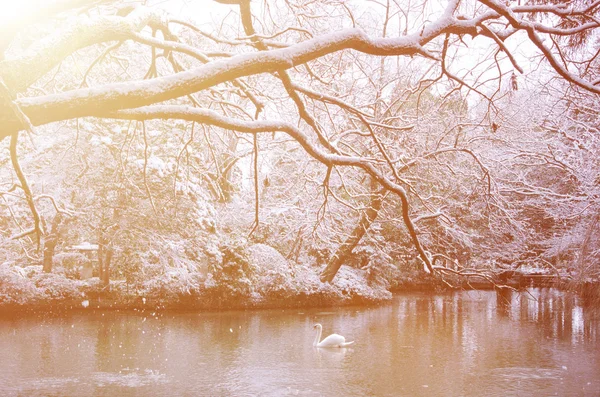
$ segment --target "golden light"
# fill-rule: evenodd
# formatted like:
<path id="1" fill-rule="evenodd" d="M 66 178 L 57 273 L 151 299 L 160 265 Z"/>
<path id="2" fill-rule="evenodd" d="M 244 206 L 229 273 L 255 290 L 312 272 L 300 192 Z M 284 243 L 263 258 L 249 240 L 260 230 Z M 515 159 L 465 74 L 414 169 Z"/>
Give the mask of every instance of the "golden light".
<path id="1" fill-rule="evenodd" d="M 50 0 L 0 0 L 0 30 L 1 32 L 6 25 L 14 25 L 27 20 L 31 17 L 39 14 L 41 8 L 53 2 Z"/>

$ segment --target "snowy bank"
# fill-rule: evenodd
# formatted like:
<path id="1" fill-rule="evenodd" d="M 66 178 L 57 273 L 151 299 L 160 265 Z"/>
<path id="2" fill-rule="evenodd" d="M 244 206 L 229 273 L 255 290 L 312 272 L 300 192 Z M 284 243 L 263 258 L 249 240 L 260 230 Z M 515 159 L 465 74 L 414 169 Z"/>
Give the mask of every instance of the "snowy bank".
<path id="1" fill-rule="evenodd" d="M 319 278 L 321 268 L 302 264 L 292 264 L 275 249 L 262 243 L 225 252 L 210 265 L 207 273 L 181 268 L 170 268 L 158 275 L 138 283 L 128 284 L 123 280 L 112 281 L 109 289 L 103 287 L 98 279 L 76 280 L 59 273 L 44 274 L 40 266 L 21 267 L 8 263 L 0 264 L 0 310 L 16 310 L 41 311 L 51 309 L 127 309 L 144 310 L 148 309 L 199 310 L 254 308 L 283 308 L 317 306 L 333 306 L 382 303 L 391 299 L 392 295 L 383 284 L 370 282 L 366 271 L 345 266 L 341 268 L 333 283 L 322 283 Z"/>

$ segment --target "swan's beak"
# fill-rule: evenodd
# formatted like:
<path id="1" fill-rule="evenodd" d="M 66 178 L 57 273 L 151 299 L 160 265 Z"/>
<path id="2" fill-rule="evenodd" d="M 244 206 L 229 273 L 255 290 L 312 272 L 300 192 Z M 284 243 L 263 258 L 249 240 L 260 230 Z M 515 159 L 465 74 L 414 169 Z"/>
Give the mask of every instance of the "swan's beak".
<path id="1" fill-rule="evenodd" d="M 313 329 L 316 329 L 318 327 L 315 325 L 314 324 Z"/>

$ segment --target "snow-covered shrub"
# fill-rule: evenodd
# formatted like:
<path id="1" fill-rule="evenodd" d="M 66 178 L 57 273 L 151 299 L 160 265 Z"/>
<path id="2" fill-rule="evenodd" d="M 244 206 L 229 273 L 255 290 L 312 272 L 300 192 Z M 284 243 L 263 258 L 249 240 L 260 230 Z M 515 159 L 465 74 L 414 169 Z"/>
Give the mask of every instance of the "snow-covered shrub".
<path id="1" fill-rule="evenodd" d="M 297 264 L 293 266 L 277 251 L 273 248 L 262 244 L 256 244 L 247 249 L 251 263 L 255 268 L 255 276 L 254 293 L 260 295 L 264 301 L 285 304 L 303 304 L 302 302 L 312 305 L 352 302 L 370 302 L 386 300 L 391 298 L 391 294 L 387 291 L 383 283 L 369 283 L 367 279 L 368 275 L 366 271 L 345 266 L 342 267 L 331 284 L 321 282 L 319 275 L 321 269 L 308 265 Z"/>
<path id="2" fill-rule="evenodd" d="M 38 298 L 43 300 L 58 299 L 72 299 L 79 298 L 81 295 L 80 288 L 83 282 L 81 281 L 69 279 L 60 274 L 50 273 L 35 273 L 31 279 L 37 288 L 38 290 Z"/>
<path id="3" fill-rule="evenodd" d="M 80 279 L 80 271 L 83 266 L 90 263 L 90 259 L 85 255 L 81 253 L 75 252 L 62 252 L 54 255 L 53 262 L 55 268 L 57 273 L 63 273 L 67 278 L 74 279 Z"/>
<path id="4" fill-rule="evenodd" d="M 54 255 L 54 265 L 68 269 L 73 269 L 78 267 L 84 264 L 89 262 L 90 260 L 87 256 L 81 253 L 77 252 L 61 252 Z"/>
<path id="5" fill-rule="evenodd" d="M 401 273 L 397 266 L 393 264 L 393 258 L 382 250 L 370 245 L 363 245 L 356 247 L 353 251 L 352 260 L 346 264 L 365 270 L 368 282 L 371 284 L 381 284 L 387 288 L 391 287 L 401 277 Z"/>
<path id="6" fill-rule="evenodd" d="M 318 266 L 325 264 L 328 262 L 332 255 L 331 246 L 325 245 L 321 247 L 312 246 L 308 249 L 307 253 L 309 257 L 314 258 L 314 264 Z"/>
<path id="7" fill-rule="evenodd" d="M 0 261 L 22 264 L 23 260 L 22 249 L 20 246 L 18 241 L 7 236 L 0 235 Z M 2 224 L 2 219 L 0 216 L 0 224 Z"/>
<path id="8" fill-rule="evenodd" d="M 294 278 L 294 274 L 290 265 L 286 258 L 274 248 L 264 244 L 255 244 L 247 248 L 248 259 L 255 271 L 254 298 L 269 296 L 272 298 L 289 296 L 295 294 Z"/>
<path id="9" fill-rule="evenodd" d="M 145 263 L 146 265 L 145 257 L 149 252 L 142 252 L 126 248 L 119 253 L 113 264 L 113 278 L 125 279 L 127 285 L 143 283 L 145 274 L 142 270 Z"/>
<path id="10" fill-rule="evenodd" d="M 268 278 L 262 285 L 262 292 L 268 299 L 287 298 L 292 301 L 305 302 L 311 305 L 377 302 L 390 299 L 392 294 L 382 285 L 369 285 L 366 272 L 364 270 L 352 268 L 347 266 L 342 266 L 338 272 L 332 283 L 323 283 L 319 276 L 321 269 L 306 265 L 299 265 L 294 267 L 293 276 L 287 279 L 285 283 L 280 286 L 268 284 Z"/>
<path id="11" fill-rule="evenodd" d="M 391 299 L 391 293 L 387 290 L 387 286 L 380 283 L 378 284 L 369 283 L 367 280 L 368 274 L 365 270 L 341 267 L 333 281 L 333 284 L 341 294 L 350 298 L 361 298 L 374 301 Z"/>
<path id="12" fill-rule="evenodd" d="M 201 279 L 199 274 L 190 272 L 186 269 L 182 268 L 172 268 L 159 277 L 153 277 L 142 283 L 142 290 L 138 292 L 145 297 L 171 302 L 176 302 L 183 295 L 197 294 L 200 288 Z"/>
<path id="13" fill-rule="evenodd" d="M 14 265 L 8 262 L 0 263 L 0 304 L 24 304 L 33 301 L 39 292 L 34 283 L 28 278 L 26 273 L 23 268 Z"/>
<path id="14" fill-rule="evenodd" d="M 5 263 L 0 266 L 0 304 L 30 304 L 38 302 L 46 302 L 50 300 L 61 299 L 72 299 L 81 297 L 81 288 L 85 282 L 73 280 L 66 278 L 62 274 L 48 273 L 44 273 L 41 266 L 31 266 L 24 268 Z"/>
<path id="15" fill-rule="evenodd" d="M 262 282 L 274 288 L 280 285 L 284 285 L 288 281 L 293 278 L 293 272 L 291 267 L 286 258 L 274 248 L 264 244 L 255 244 L 247 248 L 249 262 L 255 270 L 255 274 L 259 277 Z"/>
<path id="16" fill-rule="evenodd" d="M 218 289 L 220 293 L 229 296 L 250 296 L 252 289 L 252 281 L 255 271 L 255 266 L 251 265 L 249 260 L 245 242 L 241 240 L 232 240 L 221 244 L 219 248 L 220 254 L 213 257 L 209 265 L 209 277 L 204 284 L 206 288 Z"/>

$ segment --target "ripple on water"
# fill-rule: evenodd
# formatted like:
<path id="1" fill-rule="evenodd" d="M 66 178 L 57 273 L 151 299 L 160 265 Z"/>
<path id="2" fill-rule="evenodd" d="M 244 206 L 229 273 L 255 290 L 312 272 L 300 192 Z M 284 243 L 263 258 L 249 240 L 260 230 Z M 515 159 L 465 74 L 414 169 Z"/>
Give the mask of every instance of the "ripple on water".
<path id="1" fill-rule="evenodd" d="M 121 373 L 97 372 L 92 374 L 92 379 L 95 385 L 102 386 L 112 385 L 135 388 L 145 386 L 168 383 L 168 379 L 166 375 L 155 370 L 146 369 L 146 370 L 138 372 Z"/>
<path id="2" fill-rule="evenodd" d="M 17 387 L 5 390 L 11 396 L 14 392 L 17 395 L 30 395 L 34 392 L 38 395 L 43 395 L 47 392 L 51 393 L 55 390 L 63 390 L 77 385 L 94 386 L 98 387 L 113 386 L 132 388 L 136 388 L 168 383 L 168 379 L 166 375 L 155 370 L 145 369 L 147 370 L 130 372 L 126 371 L 118 372 L 98 372 L 92 373 L 88 378 L 74 377 L 44 377 L 25 380 Z"/>
<path id="3" fill-rule="evenodd" d="M 519 367 L 507 367 L 503 368 L 497 368 L 492 371 L 492 375 L 498 377 L 509 379 L 522 380 L 533 380 L 556 379 L 561 379 L 564 373 L 564 369 L 552 368 Z"/>

